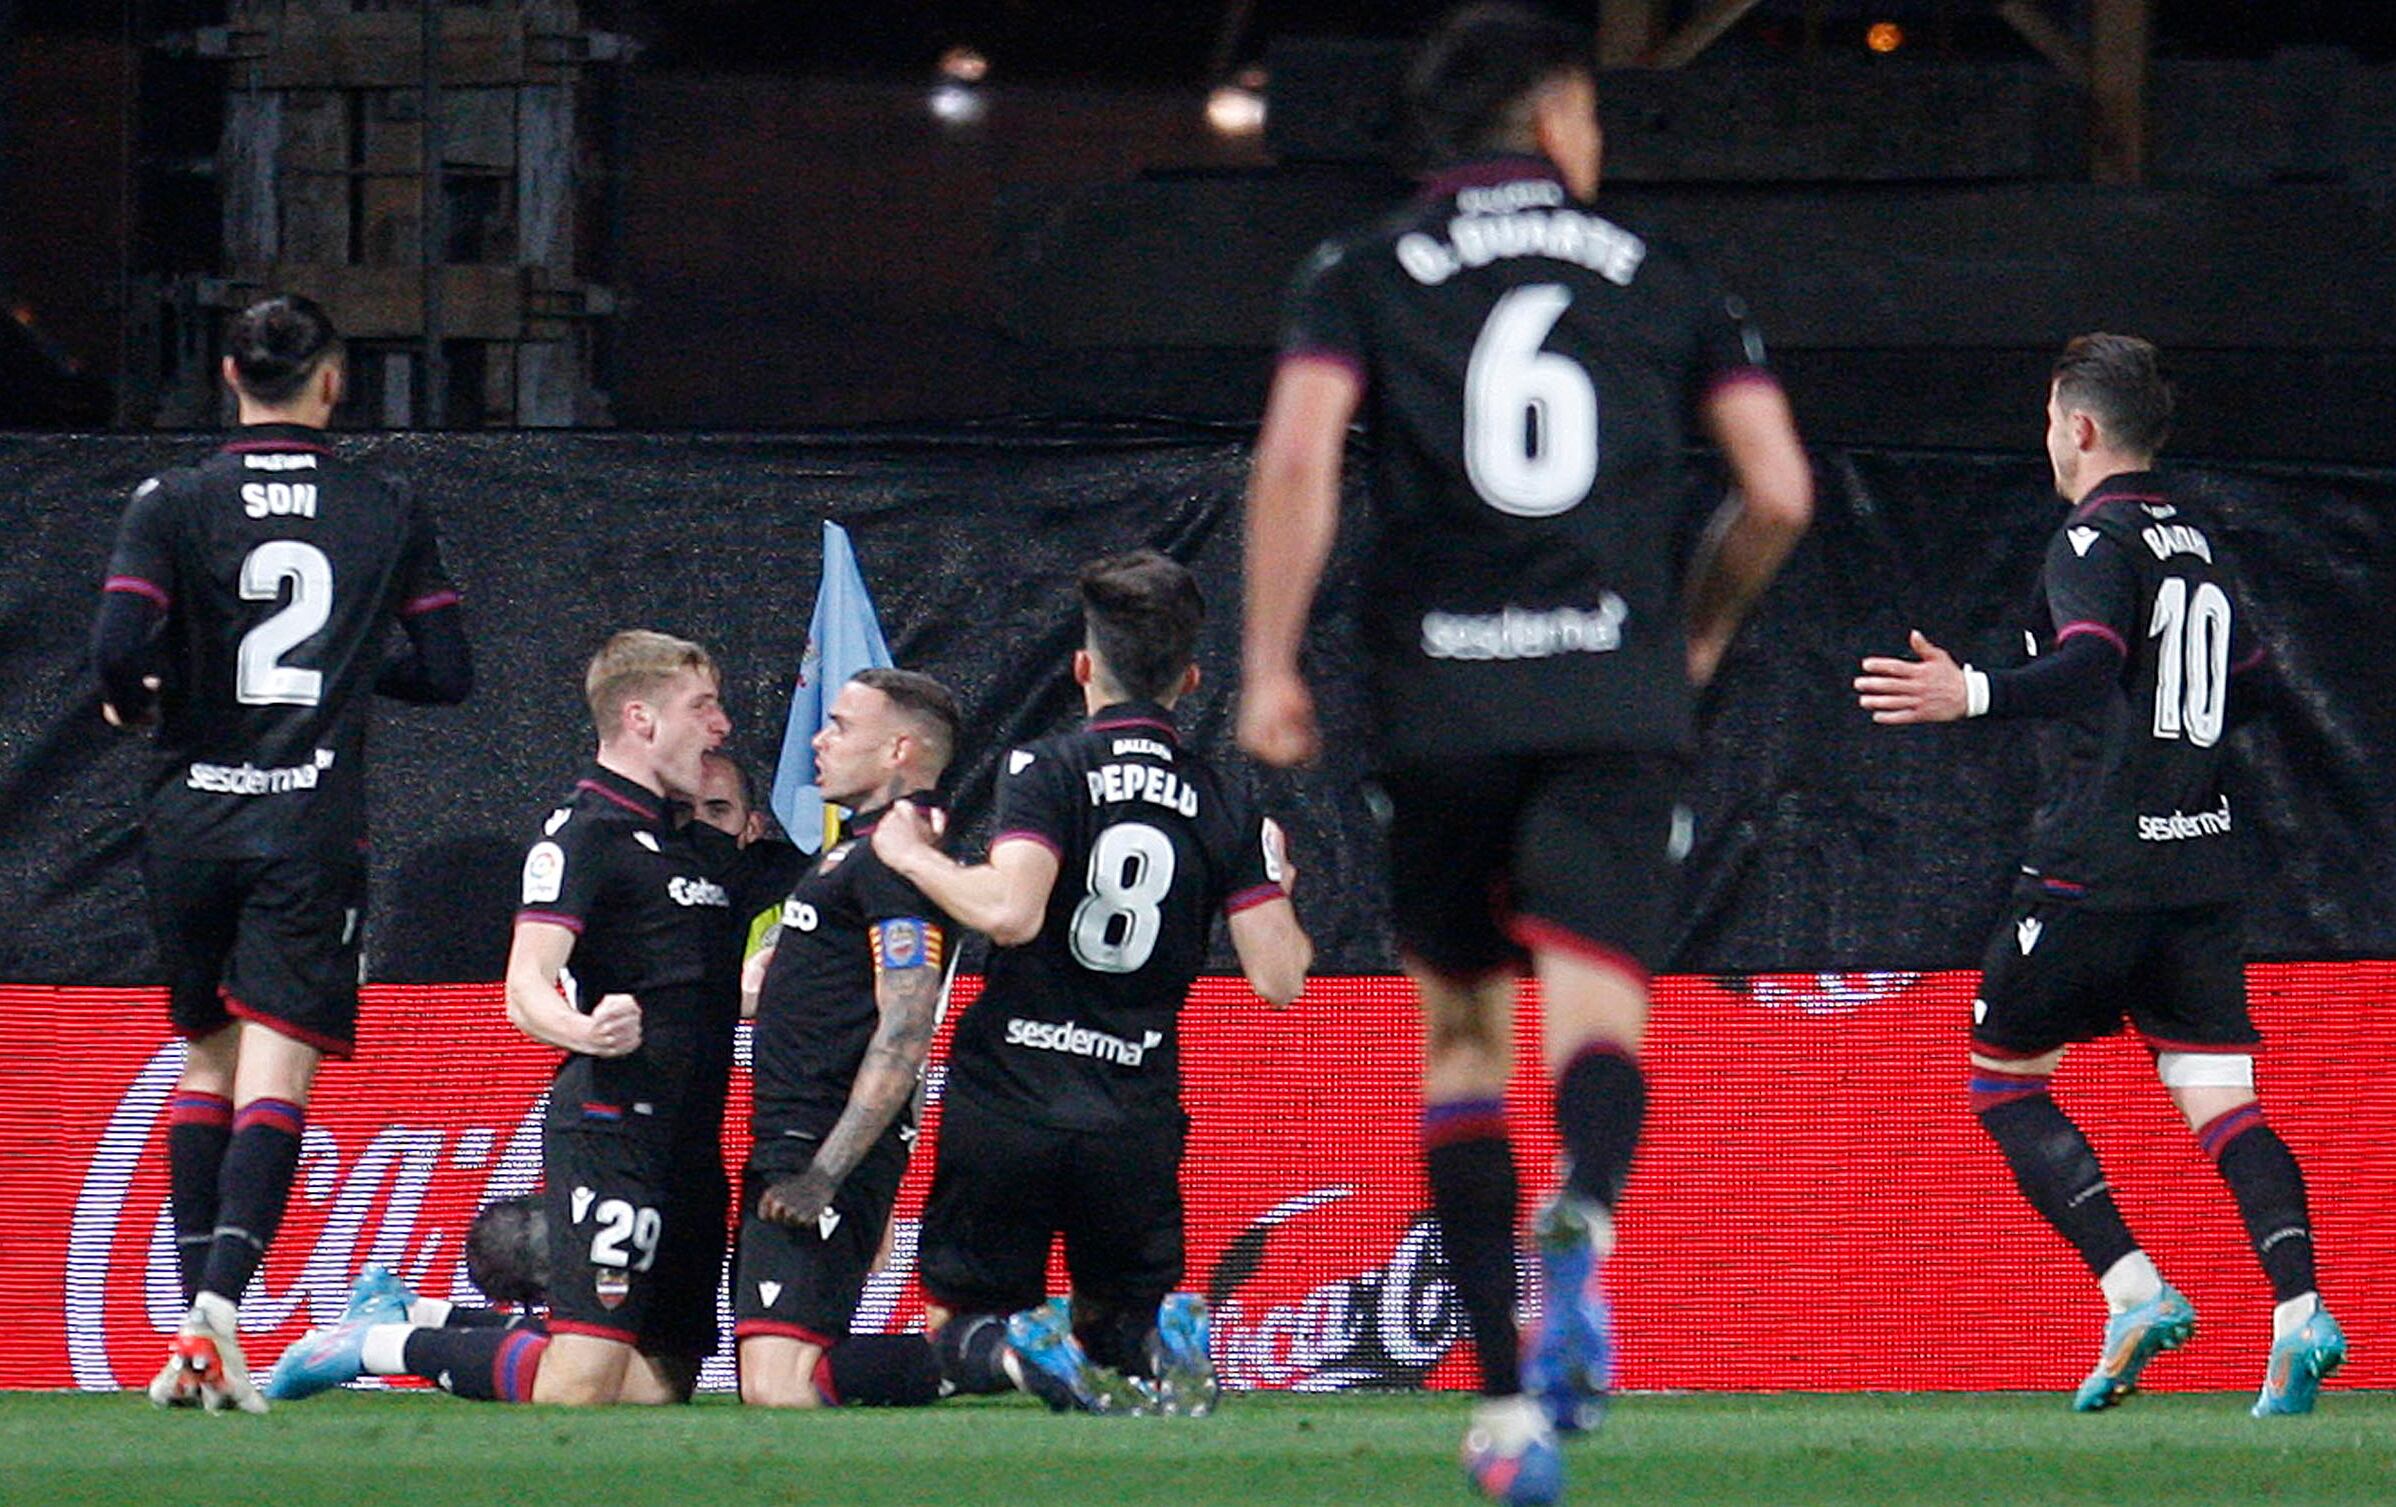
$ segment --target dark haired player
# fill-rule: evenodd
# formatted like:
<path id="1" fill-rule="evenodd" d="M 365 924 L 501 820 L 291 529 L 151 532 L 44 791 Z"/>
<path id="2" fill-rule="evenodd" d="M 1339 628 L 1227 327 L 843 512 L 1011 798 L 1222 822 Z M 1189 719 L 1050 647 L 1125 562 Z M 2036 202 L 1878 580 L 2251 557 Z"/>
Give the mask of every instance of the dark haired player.
<path id="1" fill-rule="evenodd" d="M 812 746 L 826 800 L 851 810 L 840 837 L 790 891 L 758 998 L 754 1042 L 754 1142 L 744 1176 L 734 1305 L 742 1400 L 754 1404 L 807 1407 L 836 1402 L 929 1403 L 940 1394 L 937 1358 L 917 1336 L 848 1336 L 848 1325 L 878 1255 L 910 1153 L 922 1067 L 945 1004 L 954 949 L 951 923 L 916 887 L 889 869 L 867 839 L 895 800 L 927 804 L 956 748 L 960 717 L 952 693 L 928 676 L 895 669 L 868 669 L 842 685 Z"/>
<path id="2" fill-rule="evenodd" d="M 2095 333 L 2071 340 L 2052 370 L 2045 440 L 2057 493 L 2071 506 L 2045 552 L 2031 664 L 1997 671 L 1961 665 L 1917 630 L 1910 636 L 1916 659 L 1866 658 L 1854 687 L 1876 722 L 1899 725 L 1985 716 L 2042 719 L 2042 796 L 2014 897 L 1986 955 L 1972 1038 L 1971 1104 L 2033 1206 L 2090 1265 L 2110 1310 L 2099 1363 L 2074 1394 L 2076 1411 L 2102 1410 L 2131 1393 L 2148 1361 L 2191 1337 L 2196 1315 L 2131 1235 L 2087 1139 L 2050 1097 L 2050 1081 L 2068 1045 L 2118 1032 L 2125 1016 L 2153 1052 L 2158 1077 L 2231 1191 L 2275 1297 L 2274 1341 L 2254 1415 L 2306 1413 L 2347 1352 L 2344 1334 L 2319 1299 L 2305 1181 L 2291 1151 L 2263 1119 L 2252 1064 L 2260 1042 L 2246 1007 L 2238 918 L 2239 877 L 2223 739 L 2264 656 L 2245 624 L 2237 573 L 2206 509 L 2152 468 L 2171 421 L 2172 397 L 2151 344 L 2137 338 Z"/>
<path id="3" fill-rule="evenodd" d="M 1194 656 L 1204 603 L 1188 570 L 1151 550 L 1094 562 L 1079 577 L 1087 639 L 1072 661 L 1089 717 L 1081 729 L 1011 750 L 999 779 L 997 826 L 985 863 L 966 867 L 938 851 L 929 814 L 903 800 L 875 827 L 874 850 L 949 915 L 993 940 L 984 992 L 957 1026 L 947 1068 L 936 1166 L 920 1239 L 919 1273 L 936 1320 L 944 1375 L 963 1392 L 1022 1387 L 1058 1405 L 1100 1410 L 1116 1399 L 1094 1367 L 1149 1381 L 1165 1412 L 1204 1413 L 1216 1399 L 1204 1299 L 1176 1291 L 1185 1269 L 1180 1171 L 1187 1119 L 1180 1103 L 1178 1016 L 1220 912 L 1249 983 L 1275 1005 L 1297 997 L 1313 952 L 1288 898 L 1279 831 L 1205 761 L 1183 746 L 1172 707 L 1199 683 Z M 1061 1231 L 1073 1293 L 1069 1309 L 1043 1302 L 1050 1243 Z"/>
<path id="4" fill-rule="evenodd" d="M 1250 481 L 1241 746 L 1275 767 L 1312 761 L 1321 741 L 1299 659 L 1308 614 L 1336 533 L 1347 426 L 1360 415 L 1373 436 L 1376 521 L 1363 594 L 1377 777 L 1389 798 L 1394 930 L 1426 1017 L 1424 1147 L 1434 1212 L 1480 1359 L 1483 1394 L 1465 1445 L 1466 1468 L 1483 1492 L 1514 1502 L 1550 1501 L 1562 1488 L 1552 1426 L 1574 1427 L 1607 1386 L 1611 1348 L 1600 1274 L 1644 1112 L 1638 1055 L 1686 818 L 1676 803 L 1692 735 L 1692 683 L 1710 679 L 1750 601 L 1766 584 L 1810 517 L 1810 470 L 1744 308 L 1684 254 L 1593 212 L 1602 147 L 1587 33 L 1518 6 L 1473 6 L 1443 21 L 1409 68 L 1403 104 L 1429 175 L 1411 205 L 1320 248 L 1298 274 Z M 1515 975 L 1527 961 L 1542 986 L 1544 1056 L 1570 1172 L 1538 1223 L 1547 1292 L 1530 1366 L 1541 1401 L 1525 1396 L 1514 1316 L 1517 1179 L 1502 1103 L 1512 1070 Z M 1684 441 L 1695 431 L 1720 446 L 1735 485 L 1685 572 L 1680 553 Z"/>
<path id="5" fill-rule="evenodd" d="M 364 752 L 368 700 L 377 693 L 419 703 L 454 704 L 468 695 L 473 677 L 458 596 L 442 564 L 431 516 L 402 481 L 342 459 L 324 437 L 345 374 L 337 334 L 322 310 L 304 298 L 278 297 L 250 306 L 230 324 L 223 370 L 243 427 L 209 459 L 142 482 L 120 523 L 93 637 L 105 717 L 114 726 L 159 722 L 157 762 L 144 813 L 144 878 L 175 1028 L 189 1048 L 169 1109 L 170 1188 L 179 1270 L 189 1308 L 149 1394 L 154 1403 L 265 1411 L 238 1341 L 238 1306 L 280 1224 L 301 1148 L 306 1103 L 320 1060 L 353 1053 L 366 866 Z M 387 631 L 396 620 L 406 636 L 394 650 Z"/>

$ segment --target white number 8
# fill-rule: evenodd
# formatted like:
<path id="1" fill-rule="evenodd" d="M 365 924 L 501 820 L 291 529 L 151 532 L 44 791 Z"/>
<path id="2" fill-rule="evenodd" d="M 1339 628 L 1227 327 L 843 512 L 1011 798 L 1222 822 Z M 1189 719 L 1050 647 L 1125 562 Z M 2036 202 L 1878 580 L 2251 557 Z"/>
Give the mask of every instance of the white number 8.
<path id="1" fill-rule="evenodd" d="M 1086 895 L 1074 910 L 1068 944 L 1077 962 L 1095 972 L 1117 974 L 1135 972 L 1149 960 L 1162 930 L 1161 903 L 1170 892 L 1177 858 L 1169 837 L 1151 825 L 1128 823 L 1105 828 L 1093 848 L 1087 872 Z"/>

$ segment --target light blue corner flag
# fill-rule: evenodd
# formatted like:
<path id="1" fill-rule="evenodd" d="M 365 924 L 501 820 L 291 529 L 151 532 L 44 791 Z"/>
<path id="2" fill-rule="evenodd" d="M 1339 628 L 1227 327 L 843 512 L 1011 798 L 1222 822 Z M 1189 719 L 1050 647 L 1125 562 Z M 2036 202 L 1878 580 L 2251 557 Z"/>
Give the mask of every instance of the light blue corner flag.
<path id="1" fill-rule="evenodd" d="M 770 806 L 791 840 L 806 853 L 818 852 L 825 838 L 829 816 L 822 799 L 811 741 L 824 724 L 837 690 L 860 670 L 894 664 L 845 529 L 828 521 L 823 524 L 822 571 L 812 617 L 790 705 L 785 734 L 772 785 Z"/>

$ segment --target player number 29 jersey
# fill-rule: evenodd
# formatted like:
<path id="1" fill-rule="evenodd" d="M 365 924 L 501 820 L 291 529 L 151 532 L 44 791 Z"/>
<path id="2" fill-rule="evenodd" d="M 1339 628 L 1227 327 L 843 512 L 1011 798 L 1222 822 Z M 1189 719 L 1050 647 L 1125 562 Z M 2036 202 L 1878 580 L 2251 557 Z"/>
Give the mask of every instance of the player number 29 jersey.
<path id="1" fill-rule="evenodd" d="M 1101 711 L 1083 730 L 1013 750 L 1001 772 L 995 845 L 1023 839 L 1055 851 L 1060 867 L 1038 937 L 1023 946 L 992 949 L 984 992 L 959 1024 L 947 1092 L 978 1098 L 1019 1117 L 1068 1128 L 1101 1129 L 1146 1112 L 1171 1112 L 1179 1099 L 1177 1015 L 1204 960 L 1216 915 L 1283 898 L 1277 855 L 1268 851 L 1265 826 L 1244 796 L 1181 746 L 1170 713 L 1162 707 L 1135 701 Z"/>

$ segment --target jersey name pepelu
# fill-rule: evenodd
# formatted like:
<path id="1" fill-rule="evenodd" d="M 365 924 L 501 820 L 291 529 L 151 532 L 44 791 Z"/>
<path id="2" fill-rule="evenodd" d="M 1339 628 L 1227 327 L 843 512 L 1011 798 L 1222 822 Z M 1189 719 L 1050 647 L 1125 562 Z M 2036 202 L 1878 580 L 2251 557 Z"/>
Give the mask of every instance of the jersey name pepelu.
<path id="1" fill-rule="evenodd" d="M 1093 805 L 1107 805 L 1139 800 L 1171 809 L 1186 817 L 1195 818 L 1199 807 L 1197 791 L 1173 771 L 1152 765 L 1111 763 L 1086 772 L 1085 777 Z"/>

